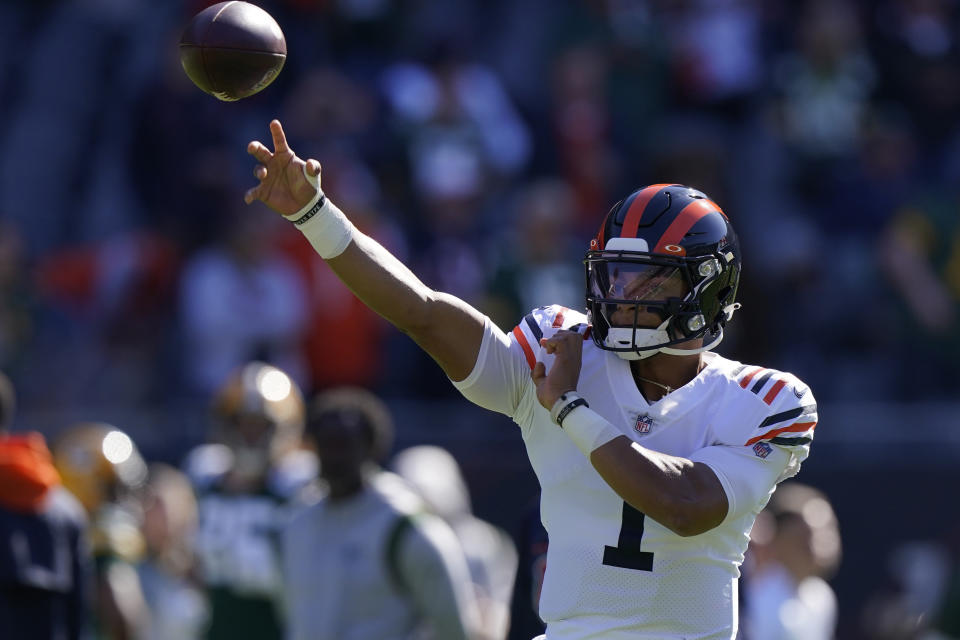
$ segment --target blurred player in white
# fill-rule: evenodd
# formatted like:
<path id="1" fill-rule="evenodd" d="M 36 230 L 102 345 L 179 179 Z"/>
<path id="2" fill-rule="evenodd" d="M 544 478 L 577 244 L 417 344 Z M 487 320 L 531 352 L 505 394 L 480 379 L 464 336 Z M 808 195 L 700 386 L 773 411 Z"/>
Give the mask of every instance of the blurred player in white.
<path id="1" fill-rule="evenodd" d="M 466 556 L 475 591 L 480 605 L 484 629 L 491 639 L 505 639 L 509 625 L 509 611 L 518 558 L 516 546 L 507 532 L 473 514 L 468 488 L 459 465 L 453 455 L 444 448 L 431 445 L 416 445 L 398 452 L 391 461 L 391 469 L 412 485 L 428 504 L 433 512 L 440 516 L 450 525 L 460 541 Z"/>
<path id="2" fill-rule="evenodd" d="M 283 540 L 284 580 L 287 604 L 288 640 L 402 640 L 488 640 L 472 585 L 467 559 L 454 531 L 438 515 L 430 513 L 426 503 L 404 479 L 378 466 L 388 452 L 393 438 L 392 420 L 386 406 L 368 390 L 352 387 L 337 387 L 322 392 L 311 402 L 306 433 L 316 448 L 322 485 L 312 500 L 306 495 L 304 508 L 298 510 L 285 529 Z"/>
<path id="3" fill-rule="evenodd" d="M 549 535 L 547 567 L 540 604 L 548 639 L 732 638 L 737 633 L 737 580 L 752 523 L 780 480 L 795 474 L 808 452 L 817 418 L 812 392 L 793 375 L 761 367 L 744 365 L 711 353 L 738 305 L 735 300 L 740 268 L 740 246 L 725 214 L 701 192 L 678 185 L 653 185 L 631 193 L 608 213 L 586 256 L 586 314 L 555 306 L 535 310 L 507 335 L 477 310 L 450 295 L 431 290 L 381 246 L 357 230 L 320 190 L 318 161 L 302 161 L 290 150 L 278 120 L 270 123 L 274 150 L 252 141 L 247 149 L 260 163 L 253 172 L 260 183 L 245 194 L 247 203 L 259 199 L 295 224 L 338 275 L 361 300 L 401 329 L 434 358 L 459 390 L 474 403 L 510 416 L 520 427 L 528 455 L 542 487 L 541 516 Z"/>

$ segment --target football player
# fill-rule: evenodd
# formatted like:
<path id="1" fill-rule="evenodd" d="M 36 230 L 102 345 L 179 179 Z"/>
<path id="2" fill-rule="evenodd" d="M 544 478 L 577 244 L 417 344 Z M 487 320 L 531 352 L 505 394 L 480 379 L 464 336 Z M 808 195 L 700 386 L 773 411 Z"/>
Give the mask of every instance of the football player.
<path id="1" fill-rule="evenodd" d="M 144 543 L 140 528 L 141 520 L 138 497 L 147 477 L 147 467 L 133 439 L 125 432 L 109 424 L 98 422 L 81 422 L 69 426 L 57 435 L 52 446 L 53 461 L 65 487 L 76 496 L 87 512 L 90 523 L 89 532 L 93 558 L 92 626 L 95 637 L 127 639 L 139 637 L 149 620 L 149 611 L 135 567 L 143 557 Z"/>
<path id="2" fill-rule="evenodd" d="M 87 638 L 91 585 L 88 519 L 82 505 L 63 485 L 44 436 L 37 432 L 11 432 L 15 412 L 16 396 L 12 381 L 0 371 L 0 586 L 0 625 L 4 639 L 55 638 L 69 640 Z"/>
<path id="3" fill-rule="evenodd" d="M 196 488 L 199 520 L 195 550 L 201 579 L 206 588 L 210 607 L 210 624 L 206 635 L 208 639 L 248 637 L 267 640 L 283 638 L 281 558 L 279 544 L 291 501 L 317 474 L 314 457 L 300 449 L 305 410 L 302 394 L 294 381 L 284 371 L 263 362 L 250 362 L 233 373 L 215 395 L 212 405 L 213 442 L 190 451 L 183 467 Z"/>
<path id="4" fill-rule="evenodd" d="M 586 313 L 554 306 L 534 310 L 506 334 L 480 312 L 450 295 L 431 290 L 381 246 L 357 230 L 320 189 L 320 162 L 298 158 L 288 145 L 279 121 L 270 122 L 273 150 L 254 140 L 247 149 L 259 163 L 253 171 L 259 183 L 244 194 L 248 203 L 258 199 L 299 227 L 318 253 L 361 300 L 401 329 L 432 356 L 459 390 L 472 402 L 511 417 L 519 425 L 532 466 L 542 486 L 541 517 L 550 537 L 540 608 L 549 639 L 732 638 L 737 633 L 737 580 L 752 523 L 780 481 L 795 474 L 808 453 L 817 419 L 814 397 L 805 384 L 789 373 L 732 361 L 713 353 L 738 305 L 735 300 L 741 265 L 739 242 L 724 211 L 701 192 L 681 185 L 659 184 L 635 190 L 610 210 L 585 255 Z"/>
<path id="5" fill-rule="evenodd" d="M 284 532 L 283 553 L 290 640 L 364 640 L 372 638 L 430 638 L 438 640 L 489 640 L 495 636 L 480 633 L 486 631 L 473 590 L 467 558 L 454 531 L 436 514 L 430 512 L 421 497 L 402 478 L 379 467 L 389 448 L 393 435 L 392 420 L 385 405 L 369 391 L 353 387 L 336 387 L 319 394 L 311 404 L 306 432 L 316 448 L 323 485 L 315 500 L 297 512 Z"/>

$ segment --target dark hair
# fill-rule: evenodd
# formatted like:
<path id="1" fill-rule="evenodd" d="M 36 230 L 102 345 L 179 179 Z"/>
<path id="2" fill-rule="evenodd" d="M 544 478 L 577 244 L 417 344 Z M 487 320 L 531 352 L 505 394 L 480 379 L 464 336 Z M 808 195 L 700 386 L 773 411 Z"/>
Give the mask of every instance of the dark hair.
<path id="1" fill-rule="evenodd" d="M 7 431 L 11 427 L 16 408 L 16 400 L 15 391 L 12 382 L 6 374 L 0 372 L 0 432 Z"/>
<path id="2" fill-rule="evenodd" d="M 367 440 L 372 460 L 381 461 L 385 459 L 392 446 L 394 432 L 393 421 L 388 408 L 383 401 L 370 391 L 359 387 L 337 387 L 319 393 L 312 401 L 308 411 L 306 432 L 312 437 L 316 438 L 318 433 L 326 426 L 332 422 L 339 424 L 359 427 Z"/>

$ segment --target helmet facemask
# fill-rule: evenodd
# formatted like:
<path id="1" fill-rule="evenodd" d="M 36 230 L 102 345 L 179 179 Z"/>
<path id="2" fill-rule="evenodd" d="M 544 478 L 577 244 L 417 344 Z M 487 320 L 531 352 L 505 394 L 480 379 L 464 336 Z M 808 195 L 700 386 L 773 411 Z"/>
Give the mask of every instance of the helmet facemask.
<path id="1" fill-rule="evenodd" d="M 629 360 L 644 359 L 661 352 L 676 355 L 687 355 L 709 350 L 719 344 L 723 334 L 723 326 L 738 306 L 732 303 L 736 286 L 736 269 L 726 266 L 734 260 L 732 255 L 713 254 L 694 257 L 675 257 L 621 248 L 638 241 L 631 239 L 611 239 L 604 251 L 589 251 L 584 261 L 587 287 L 586 298 L 594 342 L 603 349 L 616 352 L 620 357 Z M 677 348 L 680 344 L 699 339 L 703 340 L 702 346 L 690 349 Z"/>

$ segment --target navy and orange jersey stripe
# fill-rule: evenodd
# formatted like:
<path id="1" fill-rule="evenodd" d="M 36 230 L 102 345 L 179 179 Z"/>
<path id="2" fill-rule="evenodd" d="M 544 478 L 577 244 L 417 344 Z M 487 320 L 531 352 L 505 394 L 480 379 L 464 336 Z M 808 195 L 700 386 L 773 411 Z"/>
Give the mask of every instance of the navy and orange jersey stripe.
<path id="1" fill-rule="evenodd" d="M 514 327 L 511 333 L 523 352 L 524 356 L 529 367 L 533 369 L 537 361 L 537 354 L 540 347 L 540 341 L 544 336 L 544 326 L 548 329 L 564 329 L 563 324 L 581 314 L 559 305 L 553 305 L 546 307 L 541 307 L 526 315 L 518 325 Z M 584 340 L 590 339 L 590 326 L 585 323 L 579 323 L 565 328 L 582 334 Z"/>
<path id="2" fill-rule="evenodd" d="M 749 440 L 745 445 L 750 445 L 762 440 L 766 440 L 775 444 L 788 445 L 798 445 L 807 444 L 812 441 L 812 433 L 818 422 L 816 418 L 817 410 L 816 403 L 797 407 L 769 416 L 757 427 L 758 431 L 763 431 L 763 433 Z M 797 434 L 801 435 L 782 436 L 779 434 Z M 810 435 L 803 435 L 809 430 Z"/>
<path id="3" fill-rule="evenodd" d="M 741 366 L 734 371 L 734 377 L 739 376 L 746 369 L 750 369 L 738 381 L 740 386 L 759 396 L 766 404 L 771 405 L 788 383 L 793 379 L 793 375 L 758 366 L 754 367 Z"/>
<path id="4" fill-rule="evenodd" d="M 537 321 L 532 313 L 526 315 L 520 324 L 515 327 L 512 332 L 518 343 L 522 348 L 526 361 L 532 371 L 536 363 L 535 349 L 539 349 L 540 343 L 543 333 Z M 523 331 L 525 326 L 527 331 Z"/>
<path id="5" fill-rule="evenodd" d="M 815 404 L 798 407 L 770 416 L 761 423 L 756 430 L 764 430 L 761 434 L 751 438 L 744 445 L 748 446 L 760 441 L 766 441 L 776 444 L 788 446 L 795 446 L 809 444 L 813 438 L 813 433 L 818 423 L 816 416 L 817 409 Z"/>

